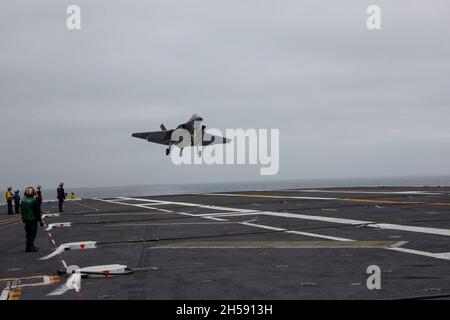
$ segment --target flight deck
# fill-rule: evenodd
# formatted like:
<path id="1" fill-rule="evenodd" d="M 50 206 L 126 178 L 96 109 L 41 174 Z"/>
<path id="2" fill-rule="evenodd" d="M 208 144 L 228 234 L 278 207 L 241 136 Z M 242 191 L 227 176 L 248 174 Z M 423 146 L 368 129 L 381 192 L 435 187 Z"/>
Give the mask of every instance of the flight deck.
<path id="1" fill-rule="evenodd" d="M 8 216 L 3 205 L 0 210 L 6 214 L 0 216 L 0 300 L 69 299 L 194 299 L 375 299 L 450 298 L 450 188 L 388 187 L 348 188 L 293 189 L 220 193 L 200 193 L 177 195 L 86 199 L 65 202 L 65 212 L 58 214 L 57 202 L 45 202 L 43 206 L 45 227 L 39 229 L 35 243 L 39 248 L 38 252 L 26 253 L 23 223 L 18 215 Z M 80 291 L 67 287 L 66 282 L 73 270 L 82 274 Z M 370 286 L 371 267 L 379 270 L 379 289 Z"/>

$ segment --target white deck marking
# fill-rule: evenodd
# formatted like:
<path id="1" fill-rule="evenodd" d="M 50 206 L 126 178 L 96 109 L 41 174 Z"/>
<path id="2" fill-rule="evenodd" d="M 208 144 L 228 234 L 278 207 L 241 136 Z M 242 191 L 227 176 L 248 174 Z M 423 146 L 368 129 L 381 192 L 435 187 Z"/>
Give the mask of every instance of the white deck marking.
<path id="1" fill-rule="evenodd" d="M 339 224 L 356 225 L 363 225 L 368 227 L 403 231 L 450 236 L 450 229 L 445 229 L 425 227 L 408 226 L 396 224 L 380 223 L 369 221 L 351 219 L 337 218 L 321 216 L 298 214 L 283 212 L 260 211 L 228 207 L 222 207 L 198 204 L 197 203 L 171 202 L 173 204 L 184 206 L 193 206 L 201 208 L 213 208 L 217 210 L 222 210 L 232 212 L 248 213 L 272 216 L 290 218 L 319 221 Z M 198 214 L 187 214 L 193 216 L 202 216 Z M 154 202 L 161 202 L 158 200 L 148 200 Z M 131 206 L 137 206 L 132 204 L 127 204 Z M 100 200 L 102 201 L 111 202 L 107 200 Z M 134 198 L 125 198 L 129 200 Z M 169 202 L 168 200 L 163 202 Z"/>
<path id="2" fill-rule="evenodd" d="M 161 203 L 157 203 L 143 204 L 144 205 L 152 205 L 156 206 L 165 205 L 172 204 L 169 202 L 159 202 Z"/>
<path id="3" fill-rule="evenodd" d="M 293 199 L 314 200 L 341 200 L 340 198 L 322 197 L 316 197 L 296 196 L 271 196 L 273 195 L 269 196 L 272 198 L 289 199 Z M 215 196 L 236 197 L 241 196 L 238 194 L 230 194 L 210 193 L 202 193 L 199 195 Z M 254 194 L 250 195 L 256 198 L 266 198 L 266 196 L 264 195 L 252 195 Z"/>
<path id="4" fill-rule="evenodd" d="M 306 232 L 294 231 L 286 231 L 286 233 L 298 234 L 299 235 L 309 236 L 321 238 L 338 241 L 355 241 L 355 240 L 343 238 L 337 237 L 328 236 L 324 235 L 315 234 Z"/>
<path id="5" fill-rule="evenodd" d="M 172 212 L 174 211 L 158 208 L 152 207 L 149 205 L 157 205 L 157 203 L 153 204 L 154 203 L 140 204 L 135 204 L 117 201 L 106 200 L 98 199 L 94 199 L 100 201 L 105 201 L 111 203 L 128 206 L 132 206 L 150 210 L 156 210 L 164 212 Z M 122 201 L 122 198 L 121 199 Z"/>
<path id="6" fill-rule="evenodd" d="M 437 235 L 450 236 L 450 230 L 448 229 L 444 229 L 425 227 L 409 226 L 396 224 L 380 223 L 373 223 L 375 224 L 367 225 L 369 227 L 385 229 L 397 230 L 402 231 L 406 231 L 422 233 L 433 234 Z"/>
<path id="7" fill-rule="evenodd" d="M 193 203 L 165 201 L 146 199 L 138 198 L 143 201 L 160 203 L 161 202 L 168 202 L 176 205 L 222 210 L 230 212 L 236 212 L 256 215 L 256 214 L 280 217 L 319 221 L 333 223 L 351 225 L 361 225 L 367 227 L 414 232 L 450 236 L 450 230 L 446 229 L 432 228 L 426 227 L 408 226 L 396 224 L 379 223 L 368 221 L 318 216 L 288 213 L 282 212 L 259 211 L 245 209 L 208 205 Z M 301 234 L 307 236 L 322 238 L 327 237 L 332 239 L 337 237 L 331 237 L 318 234 L 290 230 L 274 227 L 246 222 L 240 222 L 240 224 L 250 226 L 277 231 L 282 231 L 289 233 Z M 386 249 L 402 252 L 441 259 L 450 260 L 450 253 L 440 253 L 438 254 L 404 248 L 397 247 Z M 173 211 L 173 213 L 191 216 L 198 216 L 204 218 L 213 218 L 215 214 L 204 216 L 200 214 L 193 214 Z M 99 199 L 95 199 L 101 201 L 115 203 L 114 201 Z M 120 197 L 120 199 L 127 200 L 131 200 L 136 198 L 130 198 Z M 356 241 L 351 239 L 339 240 L 340 241 Z M 131 206 L 139 206 L 141 205 L 128 204 L 122 203 Z M 228 214 L 222 214 L 221 217 L 226 217 Z M 335 198 L 323 198 L 329 200 Z M 235 196 L 231 194 L 230 196 Z M 305 197 L 309 199 L 310 197 Z"/>
<path id="8" fill-rule="evenodd" d="M 247 209 L 227 207 L 218 206 L 210 205 L 206 205 L 194 203 L 176 202 L 172 202 L 170 203 L 182 206 L 187 206 L 220 210 L 232 212 L 262 214 L 281 217 L 304 219 L 314 220 L 334 223 L 338 223 L 354 225 L 363 224 L 369 224 L 374 222 L 367 221 L 348 219 L 336 218 L 319 216 L 305 215 L 299 214 L 285 213 L 265 211 L 259 211 L 252 209 Z M 133 206 L 141 206 L 139 205 L 127 204 Z M 159 200 L 149 200 L 153 202 Z M 106 200 L 102 200 L 102 201 L 110 202 Z M 131 197 L 126 199 L 132 199 Z"/>
<path id="9" fill-rule="evenodd" d="M 260 214 L 279 217 L 292 218 L 299 219 L 312 220 L 326 222 L 341 224 L 354 225 L 360 225 L 371 224 L 375 222 L 359 220 L 339 218 L 320 216 L 309 215 L 289 213 L 285 212 L 279 212 L 261 211 Z"/>
<path id="10" fill-rule="evenodd" d="M 398 247 L 392 247 L 388 248 L 385 248 L 388 250 L 406 253 L 424 256 L 440 259 L 446 260 L 450 260 L 450 252 L 442 253 L 433 253 L 422 251 L 404 248 Z"/>
<path id="11" fill-rule="evenodd" d="M 202 208 L 227 211 L 240 212 L 253 212 L 256 210 L 246 209 L 238 209 L 234 208 L 226 207 L 211 205 L 198 204 L 194 203 L 180 202 L 175 202 L 171 201 L 170 204 L 178 205 L 183 206 L 188 206 Z M 153 203 L 170 202 L 168 201 L 152 200 L 148 199 L 138 198 L 139 200 L 146 201 Z M 136 199 L 135 198 L 131 198 L 119 197 L 122 199 L 128 200 L 132 199 Z M 107 201 L 105 200 L 97 199 L 101 201 Z M 125 205 L 130 205 L 134 206 L 131 204 L 127 204 Z"/>
<path id="12" fill-rule="evenodd" d="M 3 299 L 3 301 L 8 299 L 10 291 L 11 291 L 9 287 L 7 287 L 4 289 L 3 290 L 0 296 L 0 301 L 2 301 Z"/>
<path id="13" fill-rule="evenodd" d="M 203 218 L 217 221 L 223 221 L 221 222 L 226 221 L 228 220 L 224 219 L 223 219 L 215 217 L 205 217 Z"/>
<path id="14" fill-rule="evenodd" d="M 134 216 L 142 216 L 157 215 L 161 213 L 157 212 L 145 211 L 147 212 L 132 212 L 134 213 L 126 212 L 108 213 L 102 213 L 92 214 L 88 214 L 87 217 L 92 217 L 111 216 L 130 216 L 130 214 Z"/>
<path id="15" fill-rule="evenodd" d="M 217 213 L 207 214 L 194 214 L 182 212 L 178 212 L 172 211 L 173 213 L 195 217 L 199 217 L 207 219 L 211 219 L 221 221 L 228 221 L 224 219 L 218 218 L 218 216 L 223 217 L 229 217 L 249 215 L 257 215 L 261 214 L 261 211 L 242 209 L 219 207 L 223 210 L 230 211 L 232 212 Z M 238 224 L 255 227 L 277 231 L 283 231 L 287 233 L 295 233 L 301 235 L 312 237 L 329 239 L 339 241 L 353 241 L 355 240 L 327 236 L 319 234 L 302 232 L 295 231 L 291 231 L 286 229 L 268 226 L 253 223 L 249 222 L 238 222 Z M 115 203 L 114 201 L 104 200 L 100 199 L 96 199 L 96 200 L 108 202 Z M 197 204 L 193 204 L 190 206 L 201 206 Z M 126 204 L 132 206 L 137 206 L 134 204 Z M 148 200 L 152 202 L 159 200 Z M 211 208 L 209 206 L 202 206 L 203 207 Z M 235 212 L 245 212 L 243 213 L 233 213 Z M 156 210 L 161 210 L 163 209 L 156 208 Z M 178 205 L 183 204 L 178 202 Z M 143 201 L 145 199 L 140 199 Z M 123 197 L 120 198 L 123 199 Z"/>
<path id="16" fill-rule="evenodd" d="M 415 201 L 393 200 L 366 199 L 352 198 L 331 198 L 309 197 L 289 196 L 261 194 L 262 195 L 254 194 L 214 194 L 204 193 L 199 195 L 212 196 L 240 197 L 249 198 L 255 198 L 278 199 L 287 199 L 318 200 L 333 200 L 349 202 L 364 203 L 374 203 L 398 205 L 408 204 L 409 205 L 418 205 L 443 206 L 450 206 L 450 202 L 441 202 L 437 201 L 433 202 Z"/>
<path id="17" fill-rule="evenodd" d="M 341 224 L 356 225 L 364 225 L 365 227 L 385 229 L 414 232 L 421 233 L 439 235 L 450 236 L 450 229 L 445 229 L 426 227 L 422 227 L 402 225 L 396 224 L 380 223 L 358 220 L 315 216 L 287 213 L 265 212 L 261 212 L 261 214 L 273 216 L 302 219 L 328 222 Z"/>
<path id="18" fill-rule="evenodd" d="M 125 223 L 121 222 L 108 224 L 105 224 L 105 226 L 115 227 L 130 226 L 148 226 L 152 225 L 156 226 L 161 225 L 159 226 L 175 225 L 173 226 L 180 225 L 213 225 L 234 224 L 238 224 L 238 222 L 232 222 L 226 221 L 224 222 L 180 222 L 160 223 Z"/>
<path id="19" fill-rule="evenodd" d="M 258 224 L 246 222 L 242 222 L 241 224 L 243 225 L 257 227 L 264 229 L 272 230 L 277 231 L 287 231 L 287 229 L 282 228 L 274 227 Z"/>
<path id="20" fill-rule="evenodd" d="M 239 213 L 235 213 L 231 212 L 227 213 L 223 212 L 225 213 L 216 213 L 198 214 L 193 214 L 196 216 L 208 218 L 206 217 L 230 217 L 241 216 L 256 215 L 260 215 L 260 212 Z"/>
<path id="21" fill-rule="evenodd" d="M 253 213 L 237 213 L 217 214 L 217 216 L 224 217 L 235 217 L 244 216 L 259 215 L 258 211 Z"/>
<path id="22" fill-rule="evenodd" d="M 310 189 L 283 189 L 281 190 L 272 190 L 275 191 L 293 191 L 297 192 L 320 193 L 331 193 L 354 194 L 381 194 L 406 195 L 442 195 L 445 193 L 426 191 L 369 191 L 347 190 L 332 190 Z"/>
<path id="23" fill-rule="evenodd" d="M 174 211 L 170 210 L 164 209 L 153 207 L 142 205 L 138 205 L 139 207 L 149 209 L 156 210 L 162 212 L 171 213 Z"/>
<path id="24" fill-rule="evenodd" d="M 409 242 L 407 241 L 400 241 L 396 243 L 395 244 L 390 246 L 392 248 L 399 247 Z"/>

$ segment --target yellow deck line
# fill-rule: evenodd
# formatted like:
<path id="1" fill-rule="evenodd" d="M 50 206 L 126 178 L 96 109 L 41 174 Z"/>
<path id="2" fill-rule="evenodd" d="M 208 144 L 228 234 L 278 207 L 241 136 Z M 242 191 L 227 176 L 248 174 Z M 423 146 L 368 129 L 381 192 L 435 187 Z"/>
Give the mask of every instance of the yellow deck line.
<path id="1" fill-rule="evenodd" d="M 20 221 L 20 217 L 12 217 L 14 218 L 3 219 L 5 220 L 0 220 L 0 225 L 5 225 L 9 223 L 14 222 Z"/>
<path id="2" fill-rule="evenodd" d="M 0 226 L 0 229 L 5 229 L 12 226 L 16 226 L 20 224 L 20 222 L 18 221 L 16 222 L 14 222 L 6 225 Z"/>
<path id="3" fill-rule="evenodd" d="M 11 289 L 11 292 L 9 293 L 8 300 L 20 300 L 21 293 L 21 289 L 22 288 L 19 287 Z"/>
<path id="4" fill-rule="evenodd" d="M 56 275 L 57 276 L 53 276 L 41 275 L 39 276 L 20 277 L 16 278 L 8 278 L 0 279 L 0 281 L 21 280 L 43 278 L 43 282 L 41 283 L 25 284 L 21 284 L 14 287 L 10 289 L 7 300 L 20 300 L 22 292 L 22 288 L 26 287 L 30 287 L 45 286 L 55 284 L 60 282 L 60 277 Z M 48 277 L 50 281 L 46 282 L 45 281 L 44 277 Z"/>
<path id="5" fill-rule="evenodd" d="M 392 200 L 374 200 L 362 198 L 335 198 L 336 201 L 340 201 L 359 202 L 366 203 L 389 204 L 400 204 L 423 205 L 444 206 L 450 206 L 450 202 L 434 202 L 414 201 Z M 281 199 L 296 199 L 297 197 L 293 196 L 268 195 L 246 194 L 229 194 L 226 196 L 239 197 L 264 198 Z M 221 196 L 218 193 L 217 196 Z M 301 197 L 297 198 L 301 199 Z M 213 195 L 215 194 L 210 194 Z"/>
<path id="6" fill-rule="evenodd" d="M 59 283 L 60 281 L 60 277 L 58 276 L 50 276 L 50 282 L 51 284 L 55 283 Z"/>
<path id="7" fill-rule="evenodd" d="M 231 194 L 228 196 L 245 197 L 262 198 L 280 198 L 278 199 L 290 198 L 285 196 L 270 195 L 266 195 L 248 194 Z M 220 196 L 220 194 L 217 195 Z"/>
<path id="8" fill-rule="evenodd" d="M 7 217 L 3 219 L 0 220 L 0 222 L 8 221 L 9 220 L 13 220 L 17 219 L 21 217 L 20 215 L 15 215 L 13 216 Z"/>

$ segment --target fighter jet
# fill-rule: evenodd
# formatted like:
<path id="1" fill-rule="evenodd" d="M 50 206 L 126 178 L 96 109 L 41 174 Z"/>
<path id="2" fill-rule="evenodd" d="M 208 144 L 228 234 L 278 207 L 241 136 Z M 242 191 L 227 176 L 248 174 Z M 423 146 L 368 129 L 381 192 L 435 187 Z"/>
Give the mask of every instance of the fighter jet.
<path id="1" fill-rule="evenodd" d="M 180 157 L 182 154 L 183 148 L 189 146 L 207 146 L 213 144 L 229 143 L 231 140 L 224 137 L 212 135 L 205 132 L 206 126 L 202 125 L 203 118 L 196 114 L 194 114 L 188 121 L 180 125 L 175 129 L 167 130 L 164 124 L 159 125 L 162 131 L 158 131 L 137 133 L 133 133 L 132 137 L 143 139 L 148 140 L 146 141 L 169 146 L 166 148 L 166 156 L 170 154 L 172 146 L 178 146 L 180 149 Z M 190 141 L 184 141 L 182 136 L 177 140 L 173 140 L 173 134 L 176 129 L 184 129 L 190 134 Z M 202 153 L 199 149 L 199 155 Z"/>

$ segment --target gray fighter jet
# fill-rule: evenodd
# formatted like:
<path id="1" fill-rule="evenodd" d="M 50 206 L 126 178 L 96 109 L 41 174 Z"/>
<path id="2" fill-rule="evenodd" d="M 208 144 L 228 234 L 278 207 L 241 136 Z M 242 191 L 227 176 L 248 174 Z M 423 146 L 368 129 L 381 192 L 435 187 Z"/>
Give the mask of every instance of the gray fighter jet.
<path id="1" fill-rule="evenodd" d="M 229 143 L 231 140 L 224 137 L 212 135 L 205 132 L 206 126 L 202 125 L 203 118 L 196 114 L 194 114 L 188 121 L 180 125 L 175 129 L 167 130 L 163 123 L 160 127 L 162 131 L 158 131 L 137 133 L 133 133 L 132 137 L 143 139 L 148 140 L 146 141 L 169 146 L 166 150 L 166 155 L 170 154 L 172 146 L 178 146 L 180 149 L 180 156 L 184 147 L 193 146 L 205 146 L 215 144 Z M 188 133 L 191 141 L 183 141 L 183 137 L 178 134 L 183 132 Z M 185 131 L 181 130 L 175 133 L 176 129 L 184 129 Z M 173 139 L 179 137 L 178 139 Z"/>

